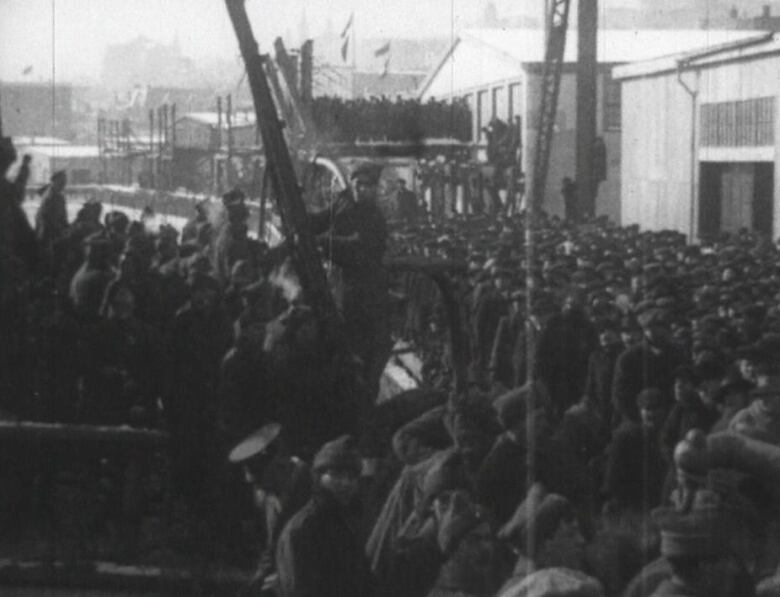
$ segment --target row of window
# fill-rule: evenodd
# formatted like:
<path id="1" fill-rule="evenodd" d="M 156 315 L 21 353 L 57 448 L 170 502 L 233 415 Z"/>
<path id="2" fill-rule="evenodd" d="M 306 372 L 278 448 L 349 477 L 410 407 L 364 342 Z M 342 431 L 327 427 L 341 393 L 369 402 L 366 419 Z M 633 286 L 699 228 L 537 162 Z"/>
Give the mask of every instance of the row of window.
<path id="1" fill-rule="evenodd" d="M 508 86 L 497 87 L 490 90 L 479 91 L 475 94 L 469 94 L 463 97 L 475 117 L 473 121 L 475 126 L 474 132 L 479 141 L 484 141 L 483 128 L 487 126 L 493 118 L 498 118 L 508 123 L 513 122 L 516 116 L 522 117 L 522 93 L 520 83 L 515 83 Z M 609 131 L 621 130 L 621 94 L 620 83 L 607 77 L 604 82 L 603 107 L 603 129 Z"/>
<path id="2" fill-rule="evenodd" d="M 702 104 L 700 115 L 700 131 L 701 145 L 707 147 L 729 147 L 762 146 L 774 145 L 774 133 L 775 101 L 773 97 L 767 97 L 747 100 L 727 102 L 707 103 Z"/>

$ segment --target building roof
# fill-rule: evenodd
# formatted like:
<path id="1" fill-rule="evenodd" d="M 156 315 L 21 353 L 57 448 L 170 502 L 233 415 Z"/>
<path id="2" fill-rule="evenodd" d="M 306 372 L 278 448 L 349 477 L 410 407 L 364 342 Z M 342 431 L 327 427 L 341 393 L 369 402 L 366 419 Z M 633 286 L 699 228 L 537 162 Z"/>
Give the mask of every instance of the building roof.
<path id="1" fill-rule="evenodd" d="M 713 63 L 780 53 L 780 37 L 774 33 L 754 33 L 749 37 L 723 44 L 716 45 L 692 51 L 679 53 L 654 59 L 622 65 L 613 69 L 613 78 L 618 79 L 624 79 L 651 76 L 676 70 L 680 66 L 686 67 L 703 66 Z"/>
<path id="2" fill-rule="evenodd" d="M 544 32 L 538 29 L 465 29 L 458 36 L 435 68 L 422 84 L 418 93 L 421 98 L 448 96 L 459 91 L 491 84 L 503 80 L 519 78 L 522 65 L 543 62 L 545 53 Z M 739 40 L 755 36 L 761 32 L 741 30 L 696 30 L 623 29 L 619 30 L 600 30 L 598 38 L 598 61 L 603 64 L 618 64 L 645 60 Z M 577 58 L 577 29 L 568 31 L 564 59 L 568 63 L 575 63 Z"/>
<path id="3" fill-rule="evenodd" d="M 178 121 L 185 120 L 190 120 L 213 127 L 217 126 L 219 122 L 219 116 L 217 112 L 190 112 L 177 119 Z M 255 122 L 255 116 L 254 112 L 245 112 L 234 112 L 232 116 L 232 127 L 250 126 L 254 126 Z M 222 128 L 227 129 L 227 124 L 224 112 L 222 115 Z"/>
<path id="4" fill-rule="evenodd" d="M 51 158 L 95 158 L 99 157 L 99 149 L 97 145 L 30 145 L 24 147 L 24 151 L 33 153 Z"/>

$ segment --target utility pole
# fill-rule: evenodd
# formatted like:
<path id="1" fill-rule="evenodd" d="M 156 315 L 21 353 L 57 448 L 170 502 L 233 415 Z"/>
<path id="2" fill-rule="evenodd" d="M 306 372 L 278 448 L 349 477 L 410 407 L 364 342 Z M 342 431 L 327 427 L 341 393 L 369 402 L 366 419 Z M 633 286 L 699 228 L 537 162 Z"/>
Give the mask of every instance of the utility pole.
<path id="1" fill-rule="evenodd" d="M 214 160 L 214 188 L 217 195 L 221 194 L 221 169 L 219 159 L 222 147 L 222 100 L 221 96 L 217 96 L 217 119 L 216 142 L 216 151 L 215 155 L 217 159 Z"/>
<path id="2" fill-rule="evenodd" d="M 156 188 L 159 190 L 162 186 L 163 179 L 162 168 L 163 137 L 163 107 L 161 106 L 157 108 L 158 131 L 158 143 L 156 160 L 157 158 L 157 184 Z"/>
<path id="3" fill-rule="evenodd" d="M 580 220 L 595 216 L 595 192 L 594 151 L 597 132 L 597 79 L 598 75 L 597 58 L 598 0 L 578 0 L 578 51 L 576 97 L 576 154 L 577 216 Z"/>
<path id="4" fill-rule="evenodd" d="M 231 94 L 228 94 L 226 100 L 226 115 L 227 137 L 227 152 L 226 175 L 226 186 L 228 189 L 232 188 L 232 164 L 233 142 L 232 117 L 232 98 Z"/>
<path id="5" fill-rule="evenodd" d="M 172 104 L 171 108 L 170 139 L 170 171 L 171 169 L 170 178 L 172 188 L 177 188 L 178 184 L 178 180 L 173 180 L 176 178 L 176 159 L 175 161 L 176 153 L 176 104 Z"/>
<path id="6" fill-rule="evenodd" d="M 156 183 L 156 179 L 154 163 L 154 135 L 155 129 L 154 110 L 150 108 L 149 113 L 149 166 L 150 178 L 149 183 L 151 188 L 155 188 Z"/>

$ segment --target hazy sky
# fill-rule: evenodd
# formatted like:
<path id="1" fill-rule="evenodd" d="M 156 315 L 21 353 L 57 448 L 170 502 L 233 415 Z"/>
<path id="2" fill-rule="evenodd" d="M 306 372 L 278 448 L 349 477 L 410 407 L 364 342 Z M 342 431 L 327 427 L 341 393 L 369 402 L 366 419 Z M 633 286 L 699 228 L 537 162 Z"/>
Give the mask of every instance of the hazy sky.
<path id="1" fill-rule="evenodd" d="M 0 0 L 0 80 L 50 80 L 54 69 L 55 79 L 68 80 L 98 76 L 103 50 L 107 44 L 126 41 L 141 35 L 166 43 L 178 38 L 184 52 L 196 58 L 214 57 L 231 58 L 239 55 L 223 0 Z M 364 37 L 445 36 L 482 14 L 486 0 L 246 0 L 247 9 L 261 47 L 267 49 L 276 35 L 291 36 L 289 43 L 299 43 L 304 6 L 309 35 L 319 35 L 331 21 L 333 30 L 340 32 L 354 9 L 357 35 Z M 544 0 L 512 0 L 511 6 L 524 5 L 531 11 L 542 6 Z M 22 72 L 30 65 L 33 71 L 23 77 Z M 501 8 L 509 0 L 499 0 L 496 4 Z"/>

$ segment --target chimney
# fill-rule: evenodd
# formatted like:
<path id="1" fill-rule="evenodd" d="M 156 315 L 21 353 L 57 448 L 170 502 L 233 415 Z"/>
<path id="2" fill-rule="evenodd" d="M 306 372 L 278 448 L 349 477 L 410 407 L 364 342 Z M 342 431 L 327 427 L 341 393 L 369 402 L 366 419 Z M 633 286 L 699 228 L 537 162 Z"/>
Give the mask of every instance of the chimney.
<path id="1" fill-rule="evenodd" d="M 763 7 L 762 17 L 766 19 L 770 18 L 771 16 L 771 6 L 768 4 L 764 4 Z"/>

